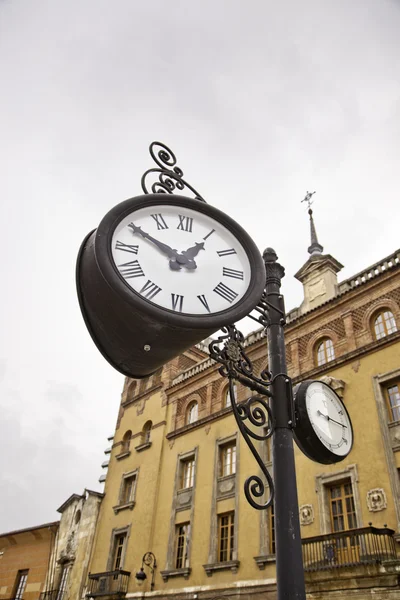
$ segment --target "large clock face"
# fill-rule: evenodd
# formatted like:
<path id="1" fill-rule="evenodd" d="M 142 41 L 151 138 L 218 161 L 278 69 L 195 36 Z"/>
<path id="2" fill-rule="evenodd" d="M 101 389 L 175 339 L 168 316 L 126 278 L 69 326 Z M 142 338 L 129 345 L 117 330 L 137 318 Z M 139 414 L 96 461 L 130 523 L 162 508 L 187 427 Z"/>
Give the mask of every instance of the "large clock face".
<path id="1" fill-rule="evenodd" d="M 250 261 L 244 248 L 235 235 L 220 223 L 208 215 L 183 206 L 164 204 L 155 204 L 132 212 L 121 220 L 114 230 L 111 241 L 111 251 L 115 267 L 128 286 L 144 299 L 161 307 L 178 313 L 196 315 L 208 315 L 224 311 L 239 303 L 249 288 L 251 277 Z"/>
<path id="2" fill-rule="evenodd" d="M 344 457 L 349 453 L 353 440 L 351 423 L 346 410 L 340 399 L 334 391 L 328 386 L 321 382 L 315 381 L 308 386 L 306 393 L 306 406 L 311 425 L 322 444 L 335 455 Z"/>

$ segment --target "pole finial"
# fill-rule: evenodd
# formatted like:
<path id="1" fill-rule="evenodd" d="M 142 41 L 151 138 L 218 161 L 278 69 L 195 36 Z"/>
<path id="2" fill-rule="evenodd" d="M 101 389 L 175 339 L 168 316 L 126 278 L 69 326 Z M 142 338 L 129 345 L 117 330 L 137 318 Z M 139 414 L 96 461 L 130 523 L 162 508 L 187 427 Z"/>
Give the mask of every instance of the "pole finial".
<path id="1" fill-rule="evenodd" d="M 307 202 L 308 206 L 308 210 L 309 214 L 313 214 L 312 213 L 311 205 L 313 204 L 313 200 L 311 200 L 312 196 L 316 193 L 316 191 L 312 192 L 307 191 L 305 196 L 303 200 L 300 201 L 303 202 Z"/>

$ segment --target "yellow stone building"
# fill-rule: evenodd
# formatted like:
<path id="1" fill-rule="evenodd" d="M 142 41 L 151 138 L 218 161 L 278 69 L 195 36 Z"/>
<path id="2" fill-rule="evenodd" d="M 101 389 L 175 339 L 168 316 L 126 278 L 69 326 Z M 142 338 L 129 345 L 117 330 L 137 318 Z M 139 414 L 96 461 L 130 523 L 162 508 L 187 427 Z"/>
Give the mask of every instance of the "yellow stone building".
<path id="1" fill-rule="evenodd" d="M 258 512 L 249 506 L 242 491 L 246 477 L 260 472 L 243 439 L 239 436 L 227 393 L 227 381 L 218 374 L 218 366 L 209 358 L 206 346 L 199 345 L 179 356 L 154 375 L 144 380 L 125 380 L 98 523 L 86 593 L 91 597 L 181 599 L 221 599 L 262 600 L 276 598 L 273 509 Z M 311 212 L 311 256 L 295 276 L 304 284 L 304 301 L 300 307 L 287 313 L 286 340 L 288 370 L 294 384 L 309 379 L 321 379 L 333 387 L 344 402 L 352 420 L 355 440 L 351 453 L 343 462 L 327 466 L 310 461 L 296 448 L 296 465 L 304 564 L 309 598 L 399 598 L 400 477 L 400 250 L 349 279 L 338 283 L 337 274 L 343 266 L 318 244 Z M 258 372 L 266 366 L 266 340 L 261 329 L 246 337 L 246 349 Z M 147 577 L 141 589 L 135 577 L 146 551 L 155 555 L 154 586 L 150 568 L 143 566 Z M 261 442 L 258 448 L 265 462 L 273 472 L 269 442 Z M 250 395 L 248 390 L 237 385 L 238 403 Z"/>

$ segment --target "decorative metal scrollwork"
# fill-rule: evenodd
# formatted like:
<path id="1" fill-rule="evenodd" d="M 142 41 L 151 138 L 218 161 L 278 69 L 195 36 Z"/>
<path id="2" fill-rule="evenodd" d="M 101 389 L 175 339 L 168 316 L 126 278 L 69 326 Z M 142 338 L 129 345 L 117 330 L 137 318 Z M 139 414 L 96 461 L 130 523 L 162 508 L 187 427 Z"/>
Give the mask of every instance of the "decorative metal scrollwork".
<path id="1" fill-rule="evenodd" d="M 164 193 L 173 194 L 176 190 L 190 192 L 198 201 L 206 202 L 202 196 L 187 182 L 183 178 L 183 172 L 181 168 L 177 166 L 177 160 L 175 154 L 164 144 L 156 141 L 151 143 L 149 150 L 151 156 L 159 168 L 148 169 L 143 175 L 141 181 L 142 189 L 146 194 L 153 193 Z M 151 176 L 156 176 L 158 179 L 148 186 L 146 180 L 151 178 Z"/>
<path id="2" fill-rule="evenodd" d="M 266 509 L 272 504 L 274 496 L 274 487 L 272 477 L 255 447 L 253 440 L 264 441 L 270 438 L 274 431 L 274 419 L 267 399 L 272 395 L 269 389 L 275 378 L 271 378 L 271 374 L 267 370 L 263 370 L 259 376 L 255 375 L 253 364 L 244 351 L 244 335 L 232 325 L 222 329 L 223 334 L 209 344 L 210 357 L 222 365 L 219 369 L 219 373 L 223 376 L 229 378 L 229 392 L 234 416 L 240 431 L 257 462 L 266 480 L 257 475 L 252 475 L 245 481 L 244 490 L 246 498 L 250 505 L 259 510 Z M 257 394 L 238 404 L 235 397 L 234 383 L 235 379 L 240 382 L 257 393 Z M 269 492 L 268 500 L 260 503 L 255 500 L 264 496 L 268 488 Z"/>

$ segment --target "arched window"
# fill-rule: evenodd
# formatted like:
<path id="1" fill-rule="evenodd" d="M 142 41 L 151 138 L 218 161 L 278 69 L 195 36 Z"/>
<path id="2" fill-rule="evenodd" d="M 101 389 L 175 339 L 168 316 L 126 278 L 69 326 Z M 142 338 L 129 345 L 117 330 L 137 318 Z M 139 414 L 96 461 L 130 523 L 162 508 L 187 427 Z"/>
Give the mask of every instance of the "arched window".
<path id="1" fill-rule="evenodd" d="M 152 425 L 152 421 L 147 421 L 143 427 L 141 435 L 141 443 L 144 444 L 150 443 L 150 438 Z"/>
<path id="2" fill-rule="evenodd" d="M 187 412 L 186 424 L 190 424 L 196 422 L 198 419 L 198 402 L 194 402 L 189 405 Z"/>
<path id="3" fill-rule="evenodd" d="M 129 451 L 131 436 L 132 436 L 132 432 L 133 431 L 129 430 L 124 434 L 122 442 L 121 454 Z"/>
<path id="4" fill-rule="evenodd" d="M 79 509 L 76 513 L 75 518 L 75 524 L 78 524 L 80 522 L 81 516 L 81 512 Z"/>
<path id="5" fill-rule="evenodd" d="M 231 399 L 229 389 L 229 385 L 225 392 L 224 397 L 223 407 L 225 408 L 231 406 Z M 237 387 L 236 383 L 233 384 L 234 396 L 234 397 L 237 402 Z"/>
<path id="6" fill-rule="evenodd" d="M 397 328 L 393 313 L 388 310 L 383 310 L 376 315 L 374 319 L 374 331 L 376 339 L 378 340 L 392 333 L 397 331 Z"/>
<path id="7" fill-rule="evenodd" d="M 320 366 L 325 364 L 335 359 L 334 349 L 332 340 L 329 338 L 325 338 L 319 342 L 317 346 L 316 353 L 317 365 Z"/>

